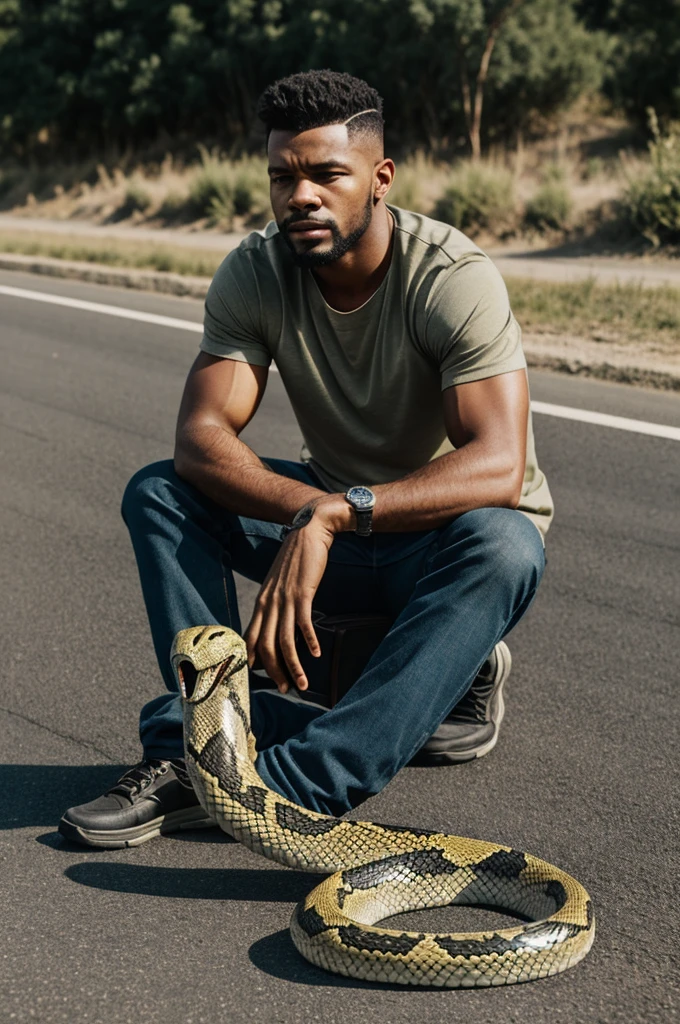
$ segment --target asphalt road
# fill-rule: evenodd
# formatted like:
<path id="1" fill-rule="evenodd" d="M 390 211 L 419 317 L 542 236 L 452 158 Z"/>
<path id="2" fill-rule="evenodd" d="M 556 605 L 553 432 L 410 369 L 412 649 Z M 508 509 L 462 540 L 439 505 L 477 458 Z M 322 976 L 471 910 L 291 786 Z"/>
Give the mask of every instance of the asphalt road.
<path id="1" fill-rule="evenodd" d="M 678 1016 L 677 942 L 678 814 L 676 769 L 680 534 L 680 442 L 537 414 L 534 422 L 540 461 L 551 483 L 559 512 L 548 540 L 548 568 L 536 603 L 509 639 L 514 658 L 506 718 L 496 750 L 478 762 L 447 769 L 406 769 L 358 815 L 505 842 L 558 864 L 581 880 L 592 895 L 599 929 L 593 950 L 580 966 L 555 978 L 507 989 L 448 992 L 379 987 L 330 976 L 300 959 L 287 934 L 287 919 L 314 879 L 269 863 L 211 830 L 154 840 L 135 850 L 96 852 L 62 843 L 54 828 L 64 808 L 96 796 L 137 756 L 136 725 L 139 705 L 159 689 L 134 563 L 117 505 L 127 479 L 141 464 L 170 455 L 177 403 L 198 335 L 0 295 L 1 352 L 0 622 L 3 628 L 1 873 L 0 1020 L 108 1024 L 212 1024 L 229 1021 L 425 1024 L 535 1024 L 670 1022 Z M 680 397 L 537 373 L 532 376 L 533 399 L 679 426 Z M 200 321 L 200 303 L 4 272 L 0 283 Z M 271 374 L 267 395 L 245 438 L 259 453 L 297 458 L 300 440 L 280 380 Z M 504 919 L 470 907 L 411 914 L 403 926 L 457 930 L 494 926 Z M 254 590 L 249 584 L 239 590 L 245 615 Z"/>

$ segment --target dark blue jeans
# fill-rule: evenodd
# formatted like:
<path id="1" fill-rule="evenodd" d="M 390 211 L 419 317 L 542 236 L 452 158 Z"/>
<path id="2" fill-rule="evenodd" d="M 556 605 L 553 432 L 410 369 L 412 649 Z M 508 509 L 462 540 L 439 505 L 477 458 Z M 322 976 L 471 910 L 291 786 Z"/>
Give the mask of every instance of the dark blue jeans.
<path id="1" fill-rule="evenodd" d="M 444 527 L 425 532 L 379 533 L 363 539 L 350 532 L 336 536 L 313 607 L 325 613 L 370 612 L 393 616 L 394 624 L 354 686 L 330 712 L 265 691 L 252 692 L 252 723 L 258 749 L 257 770 L 269 787 L 308 809 L 339 815 L 381 790 L 432 734 L 469 687 L 493 647 L 520 619 L 533 599 L 544 568 L 544 548 L 537 527 L 519 511 L 487 507 L 463 514 Z M 168 692 L 150 701 L 141 712 L 140 735 L 147 757 L 183 757 L 182 710 L 168 655 L 176 631 L 193 625 L 219 623 L 241 632 L 233 572 L 261 583 L 281 545 L 281 526 L 232 514 L 176 475 L 171 461 L 146 466 L 131 479 L 123 498 L 123 515 L 132 538 L 158 662 Z M 307 465 L 267 458 L 274 472 L 321 487 Z"/>

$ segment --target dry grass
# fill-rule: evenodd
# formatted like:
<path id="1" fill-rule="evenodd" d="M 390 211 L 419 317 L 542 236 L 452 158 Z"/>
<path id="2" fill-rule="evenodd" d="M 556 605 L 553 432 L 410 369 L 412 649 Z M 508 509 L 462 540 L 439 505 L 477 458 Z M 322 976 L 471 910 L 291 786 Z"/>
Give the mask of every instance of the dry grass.
<path id="1" fill-rule="evenodd" d="M 668 287 L 645 288 L 639 285 L 605 285 L 596 283 L 594 279 L 579 282 L 555 283 L 525 278 L 508 278 L 506 282 L 515 314 L 526 331 L 576 335 L 599 342 L 635 343 L 644 341 L 671 352 L 680 352 L 680 288 Z"/>
<path id="2" fill-rule="evenodd" d="M 109 266 L 156 270 L 194 276 L 212 277 L 225 254 L 214 250 L 188 249 L 140 241 L 117 239 L 66 238 L 46 232 L 16 232 L 0 231 L 0 252 L 34 256 L 45 256 L 60 259 L 95 263 Z"/>

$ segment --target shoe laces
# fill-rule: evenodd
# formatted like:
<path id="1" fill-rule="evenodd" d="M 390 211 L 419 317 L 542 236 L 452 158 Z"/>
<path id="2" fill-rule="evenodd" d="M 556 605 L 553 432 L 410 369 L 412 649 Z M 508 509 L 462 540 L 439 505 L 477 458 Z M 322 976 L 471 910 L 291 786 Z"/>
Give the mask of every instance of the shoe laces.
<path id="1" fill-rule="evenodd" d="M 180 784 L 186 788 L 193 790 L 193 786 L 186 768 L 186 763 L 184 759 L 173 759 L 170 763 Z"/>
<path id="2" fill-rule="evenodd" d="M 153 758 L 149 758 L 138 763 L 123 774 L 109 793 L 112 794 L 117 793 L 131 798 L 133 796 L 138 794 L 152 783 L 159 777 L 167 773 L 170 767 L 175 767 L 172 761 Z"/>
<path id="3" fill-rule="evenodd" d="M 452 710 L 450 717 L 475 723 L 485 723 L 489 699 L 494 689 L 495 681 L 495 675 L 494 666 L 487 660 L 474 680 L 470 688 Z"/>

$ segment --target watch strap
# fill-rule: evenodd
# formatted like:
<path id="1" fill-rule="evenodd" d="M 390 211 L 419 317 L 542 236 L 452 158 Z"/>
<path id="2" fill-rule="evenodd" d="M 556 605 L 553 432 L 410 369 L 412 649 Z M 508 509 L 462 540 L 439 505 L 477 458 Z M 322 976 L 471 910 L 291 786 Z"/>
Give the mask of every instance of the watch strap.
<path id="1" fill-rule="evenodd" d="M 371 509 L 359 511 L 355 509 L 355 514 L 357 522 L 357 526 L 355 531 L 356 535 L 364 537 L 370 536 L 372 532 L 372 524 L 373 510 Z"/>
<path id="2" fill-rule="evenodd" d="M 356 517 L 356 527 L 354 531 L 357 536 L 366 537 L 370 536 L 372 532 L 373 509 L 375 505 L 375 495 L 369 488 L 361 485 L 350 488 L 345 494 L 345 498 L 353 509 Z"/>

